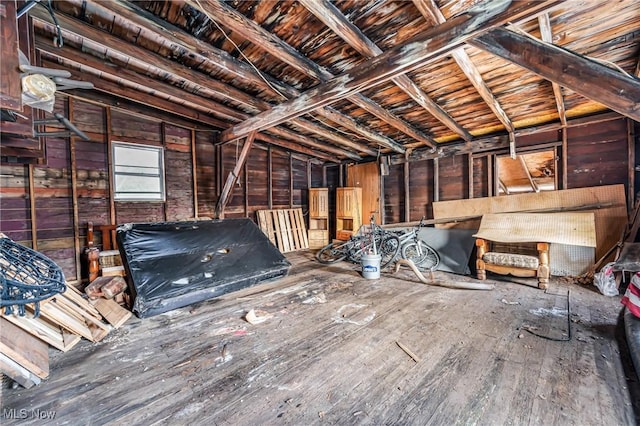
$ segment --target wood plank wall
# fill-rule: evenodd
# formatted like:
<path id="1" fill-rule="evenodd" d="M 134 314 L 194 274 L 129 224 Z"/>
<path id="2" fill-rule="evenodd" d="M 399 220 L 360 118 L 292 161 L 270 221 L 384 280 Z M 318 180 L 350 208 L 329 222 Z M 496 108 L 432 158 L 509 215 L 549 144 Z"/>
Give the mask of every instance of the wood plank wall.
<path id="1" fill-rule="evenodd" d="M 44 165 L 0 164 L 0 230 L 19 243 L 36 248 L 61 266 L 67 280 L 73 281 L 84 278 L 82 255 L 86 244 L 86 226 L 90 220 L 94 225 L 109 224 L 115 217 L 115 223 L 169 221 L 200 217 L 212 217 L 221 184 L 235 164 L 235 143 L 215 148 L 212 143 L 214 131 L 197 131 L 94 104 L 61 96 L 57 100 L 54 110 L 73 116 L 73 123 L 90 137 L 90 142 L 77 139 L 46 137 L 46 161 Z M 291 155 L 283 150 L 256 144 L 250 152 L 246 167 L 233 191 L 226 217 L 255 217 L 255 209 L 301 207 L 307 212 L 309 175 L 313 183 L 322 183 L 323 167 Z M 145 144 L 164 147 L 166 184 L 166 202 L 116 202 L 112 200 L 109 179 L 109 140 Z M 273 198 L 272 206 L 268 206 L 269 181 Z M 71 143 L 74 144 L 76 161 L 72 166 Z M 76 189 L 72 190 L 72 171 L 76 172 Z M 52 125 L 46 131 L 62 131 L 61 126 Z M 101 244 L 100 234 L 96 233 L 96 244 Z M 196 163 L 194 180 L 194 157 Z"/>
<path id="2" fill-rule="evenodd" d="M 628 120 L 622 117 L 618 119 L 567 128 L 567 167 L 566 174 L 567 188 L 575 188 L 623 183 L 628 186 L 636 180 L 631 178 L 634 164 L 630 164 Z M 438 180 L 434 179 L 434 160 L 423 160 L 411 162 L 409 166 L 409 213 L 410 221 L 417 221 L 424 215 L 428 218 L 433 218 L 431 204 L 434 200 L 436 190 L 440 201 L 491 196 L 493 191 L 489 183 L 493 177 L 494 154 L 505 155 L 506 151 L 472 154 L 472 171 L 469 167 L 469 153 L 438 159 Z M 405 187 L 404 182 L 406 169 L 402 163 L 390 166 L 390 175 L 384 177 L 385 224 L 405 222 Z M 562 154 L 563 130 L 550 130 L 519 137 L 516 143 L 519 150 L 542 145 L 558 148 L 558 156 Z M 634 150 L 638 149 L 638 123 L 633 123 L 635 144 Z M 559 188 L 562 184 L 562 158 L 558 158 Z M 473 186 L 472 191 L 469 190 L 470 181 Z"/>

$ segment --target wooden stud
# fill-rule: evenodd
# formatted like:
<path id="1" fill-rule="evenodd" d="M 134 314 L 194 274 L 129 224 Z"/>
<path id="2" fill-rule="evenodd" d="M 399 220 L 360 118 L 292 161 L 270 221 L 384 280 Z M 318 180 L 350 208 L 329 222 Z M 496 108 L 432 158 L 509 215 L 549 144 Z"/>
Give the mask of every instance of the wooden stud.
<path id="1" fill-rule="evenodd" d="M 494 177 L 493 179 L 494 173 L 494 166 L 493 164 L 495 159 L 495 155 L 487 155 L 487 179 L 488 197 L 492 197 L 496 191 L 494 190 L 495 186 Z"/>
<path id="2" fill-rule="evenodd" d="M 569 189 L 568 180 L 568 135 L 567 128 L 562 128 L 562 144 L 561 148 L 562 164 L 562 189 Z M 557 175 L 557 170 L 555 174 Z"/>
<path id="3" fill-rule="evenodd" d="M 162 212 L 165 223 L 168 219 L 167 212 L 167 206 L 168 194 L 166 182 L 167 182 L 167 175 L 166 158 L 164 162 L 163 173 L 163 181 L 165 182 L 164 189 L 165 195 L 164 193 L 165 200 L 162 204 Z M 163 150 L 163 157 L 166 157 L 166 123 L 163 121 L 160 125 L 160 133 L 161 143 Z"/>
<path id="4" fill-rule="evenodd" d="M 468 198 L 470 199 L 474 198 L 474 158 L 473 153 L 469 153 L 467 156 L 468 160 Z"/>
<path id="5" fill-rule="evenodd" d="M 105 110 L 105 132 L 107 140 L 107 158 L 108 164 L 109 186 L 109 212 L 110 224 L 116 224 L 116 212 L 114 191 L 115 180 L 114 175 L 113 162 L 112 127 L 111 111 L 110 107 L 106 107 Z"/>
<path id="6" fill-rule="evenodd" d="M 244 205 L 244 209 L 245 217 L 249 218 L 249 195 L 248 172 L 248 167 L 246 161 L 243 166 L 243 175 Z"/>
<path id="7" fill-rule="evenodd" d="M 267 188 L 268 192 L 267 196 L 268 200 L 268 208 L 271 209 L 273 208 L 273 163 L 272 159 L 273 155 L 271 146 L 269 146 L 267 153 Z"/>
<path id="8" fill-rule="evenodd" d="M 288 155 L 289 157 L 289 208 L 293 208 L 293 191 L 294 187 L 293 164 L 293 159 L 291 154 L 290 151 Z"/>
<path id="9" fill-rule="evenodd" d="M 192 129 L 190 131 L 191 159 L 192 176 L 193 192 L 193 200 L 194 218 L 199 218 L 198 194 L 197 171 L 197 151 L 195 131 L 196 130 Z"/>
<path id="10" fill-rule="evenodd" d="M 405 210 L 404 214 L 405 218 L 404 220 L 408 223 L 411 219 L 410 210 L 410 164 L 407 158 L 404 164 L 404 169 L 403 167 L 404 175 L 404 198 Z"/>
<path id="11" fill-rule="evenodd" d="M 35 198 L 36 199 L 34 180 L 34 165 L 29 163 L 28 168 L 29 194 L 30 213 L 31 221 L 31 232 L 32 246 L 33 250 L 38 251 L 37 229 L 36 206 Z"/>
<path id="12" fill-rule="evenodd" d="M 440 201 L 439 198 L 440 185 L 439 182 L 439 157 L 438 159 L 437 157 L 433 159 L 433 171 L 434 175 L 433 180 L 434 191 L 433 196 L 433 202 L 437 202 Z"/>
<path id="13" fill-rule="evenodd" d="M 74 246 L 75 257 L 76 279 L 79 283 L 81 279 L 81 249 L 79 239 L 79 224 L 78 201 L 77 178 L 77 166 L 75 136 L 71 135 L 68 139 L 69 143 L 70 157 L 71 187 L 73 218 Z M 68 112 L 67 117 L 72 123 L 74 118 L 73 98 L 69 97 L 68 100 Z"/>
<path id="14" fill-rule="evenodd" d="M 628 162 L 628 204 L 630 212 L 635 204 L 635 172 L 636 174 L 635 165 L 635 126 L 634 121 L 626 118 L 627 130 Z"/>

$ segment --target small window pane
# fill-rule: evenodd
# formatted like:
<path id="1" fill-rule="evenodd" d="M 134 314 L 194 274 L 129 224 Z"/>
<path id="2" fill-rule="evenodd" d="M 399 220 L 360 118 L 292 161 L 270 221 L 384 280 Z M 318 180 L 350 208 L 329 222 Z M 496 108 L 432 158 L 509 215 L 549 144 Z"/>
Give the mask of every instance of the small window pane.
<path id="1" fill-rule="evenodd" d="M 113 149 L 114 194 L 116 200 L 164 200 L 163 148 L 141 145 L 127 144 L 114 141 Z"/>

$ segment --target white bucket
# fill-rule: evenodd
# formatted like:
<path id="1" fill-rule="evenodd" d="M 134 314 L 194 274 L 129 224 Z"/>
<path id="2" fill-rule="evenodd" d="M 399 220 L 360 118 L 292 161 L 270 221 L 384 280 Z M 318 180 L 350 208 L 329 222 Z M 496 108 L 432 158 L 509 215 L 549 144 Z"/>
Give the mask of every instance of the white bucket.
<path id="1" fill-rule="evenodd" d="M 367 279 L 376 279 L 380 278 L 381 255 L 377 254 L 363 254 L 361 258 L 362 272 L 363 277 Z"/>

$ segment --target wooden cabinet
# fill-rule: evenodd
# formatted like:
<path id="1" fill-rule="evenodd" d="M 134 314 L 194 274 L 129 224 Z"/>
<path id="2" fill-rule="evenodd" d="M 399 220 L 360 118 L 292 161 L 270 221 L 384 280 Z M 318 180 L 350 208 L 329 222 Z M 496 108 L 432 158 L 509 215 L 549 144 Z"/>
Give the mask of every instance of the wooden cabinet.
<path id="1" fill-rule="evenodd" d="M 309 243 L 309 248 L 314 249 L 318 249 L 323 247 L 329 243 L 329 226 L 328 188 L 309 188 L 309 229 L 308 233 Z"/>
<path id="2" fill-rule="evenodd" d="M 362 188 L 356 187 L 336 188 L 336 238 L 343 240 L 349 239 L 354 234 L 358 231 L 362 223 L 361 219 L 362 215 Z"/>

